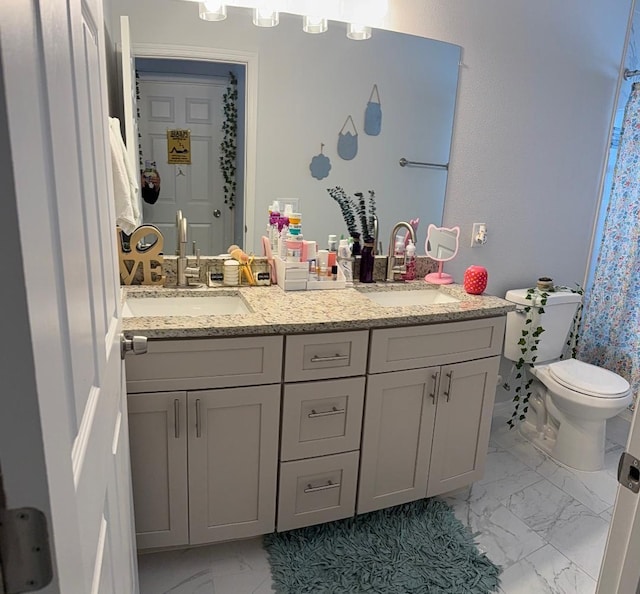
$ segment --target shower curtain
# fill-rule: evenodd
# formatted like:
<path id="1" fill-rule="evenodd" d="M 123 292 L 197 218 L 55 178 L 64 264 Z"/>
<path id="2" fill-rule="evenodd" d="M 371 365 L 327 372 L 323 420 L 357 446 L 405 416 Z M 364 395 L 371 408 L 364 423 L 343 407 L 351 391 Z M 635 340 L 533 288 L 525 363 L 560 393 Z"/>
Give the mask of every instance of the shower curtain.
<path id="1" fill-rule="evenodd" d="M 599 254 L 592 283 L 586 292 L 582 328 L 578 350 L 578 358 L 616 372 L 630 382 L 634 396 L 630 409 L 635 408 L 640 386 L 640 83 L 635 83 L 625 109 L 618 155 L 616 161 L 610 199 L 604 225 Z"/>

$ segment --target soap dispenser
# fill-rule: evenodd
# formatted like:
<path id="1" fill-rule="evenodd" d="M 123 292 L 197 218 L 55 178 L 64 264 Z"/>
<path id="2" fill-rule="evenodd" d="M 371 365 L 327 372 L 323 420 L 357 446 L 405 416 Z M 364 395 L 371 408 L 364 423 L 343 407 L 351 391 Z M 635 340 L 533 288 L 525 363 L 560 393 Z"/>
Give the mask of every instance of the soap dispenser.
<path id="1" fill-rule="evenodd" d="M 408 281 L 415 280 L 416 274 L 416 258 L 415 254 L 416 250 L 415 245 L 410 238 L 408 244 L 406 248 L 405 265 L 406 270 L 404 276 L 403 274 L 403 279 Z"/>

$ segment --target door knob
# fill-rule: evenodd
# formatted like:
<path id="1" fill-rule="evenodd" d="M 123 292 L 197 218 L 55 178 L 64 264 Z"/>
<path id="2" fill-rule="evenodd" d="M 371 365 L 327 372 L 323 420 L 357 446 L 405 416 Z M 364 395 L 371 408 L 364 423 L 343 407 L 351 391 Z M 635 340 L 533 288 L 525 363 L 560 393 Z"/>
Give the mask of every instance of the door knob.
<path id="1" fill-rule="evenodd" d="M 121 358 L 124 359 L 127 352 L 131 352 L 136 355 L 144 354 L 147 353 L 147 336 L 134 336 L 129 339 L 124 336 L 124 334 L 120 334 Z"/>
<path id="2" fill-rule="evenodd" d="M 220 218 L 221 216 L 221 211 L 219 209 L 215 209 L 213 212 L 213 216 L 216 218 Z"/>

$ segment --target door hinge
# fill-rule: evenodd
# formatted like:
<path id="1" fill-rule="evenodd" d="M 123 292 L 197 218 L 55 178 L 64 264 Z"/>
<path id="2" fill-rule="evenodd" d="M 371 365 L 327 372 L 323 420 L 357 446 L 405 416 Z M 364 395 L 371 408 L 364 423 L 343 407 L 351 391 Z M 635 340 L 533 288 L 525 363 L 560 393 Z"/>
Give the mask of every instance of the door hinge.
<path id="1" fill-rule="evenodd" d="M 640 492 L 640 460 L 639 460 L 627 452 L 623 452 L 619 461 L 617 477 L 619 483 L 636 494 Z"/>
<path id="2" fill-rule="evenodd" d="M 46 517 L 41 511 L 31 508 L 0 509 L 0 563 L 2 567 L 1 573 L 5 594 L 16 594 L 38 590 L 46 586 L 52 580 L 53 572 L 49 538 Z"/>

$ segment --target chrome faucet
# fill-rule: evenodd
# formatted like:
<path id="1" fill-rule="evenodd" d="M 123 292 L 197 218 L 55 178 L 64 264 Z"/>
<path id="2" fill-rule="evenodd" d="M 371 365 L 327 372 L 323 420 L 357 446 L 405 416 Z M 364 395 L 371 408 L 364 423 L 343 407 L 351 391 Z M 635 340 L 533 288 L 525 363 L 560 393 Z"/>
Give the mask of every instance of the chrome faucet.
<path id="1" fill-rule="evenodd" d="M 187 248 L 187 219 L 182 215 L 182 211 L 178 210 L 176 215 L 177 237 L 177 287 L 188 287 L 192 279 L 199 281 L 200 277 L 200 251 L 195 249 L 195 240 L 193 243 L 193 251 L 196 258 L 196 263 L 195 267 L 188 267 L 188 258 L 186 254 Z"/>
<path id="2" fill-rule="evenodd" d="M 403 227 L 408 230 L 410 237 L 415 245 L 416 240 L 415 233 L 413 228 L 408 222 L 400 221 L 393 227 L 390 238 L 388 255 L 386 281 L 395 281 L 394 274 L 403 274 L 406 270 L 404 262 L 400 265 L 396 264 L 394 254 L 394 250 L 397 231 Z"/>

